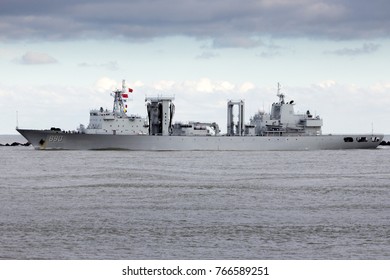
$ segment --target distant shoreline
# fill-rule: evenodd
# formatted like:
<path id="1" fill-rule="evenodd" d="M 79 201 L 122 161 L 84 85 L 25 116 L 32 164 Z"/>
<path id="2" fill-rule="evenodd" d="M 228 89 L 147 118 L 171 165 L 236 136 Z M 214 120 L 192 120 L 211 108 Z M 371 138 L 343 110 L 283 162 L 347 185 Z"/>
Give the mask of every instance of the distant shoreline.
<path id="1" fill-rule="evenodd" d="M 23 137 L 24 136 L 17 134 L 0 135 L 0 146 L 20 146 L 17 144 L 24 145 L 28 143 L 28 140 Z"/>
<path id="2" fill-rule="evenodd" d="M 23 143 L 17 142 L 13 142 L 10 144 L 8 143 L 4 144 L 0 143 L 0 146 L 11 147 L 19 146 L 23 146 L 27 147 L 31 145 L 31 143 L 29 142 Z"/>

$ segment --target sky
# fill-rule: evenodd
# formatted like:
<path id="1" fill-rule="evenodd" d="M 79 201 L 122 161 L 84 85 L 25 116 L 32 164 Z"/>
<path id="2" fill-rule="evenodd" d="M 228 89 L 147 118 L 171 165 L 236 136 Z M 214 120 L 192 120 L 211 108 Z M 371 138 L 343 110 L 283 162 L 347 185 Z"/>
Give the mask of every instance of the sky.
<path id="1" fill-rule="evenodd" d="M 245 121 L 259 110 L 268 112 L 272 103 L 278 100 L 276 94 L 278 81 L 287 100 L 295 100 L 295 111 L 303 113 L 308 110 L 324 119 L 323 133 L 369 133 L 374 132 L 390 134 L 390 45 L 390 1 L 383 0 L 149 0 L 0 0 L 0 134 L 16 134 L 15 127 L 44 129 L 55 126 L 67 130 L 73 130 L 81 124 L 88 124 L 90 109 L 113 107 L 110 91 L 120 88 L 123 79 L 134 90 L 129 103 L 129 114 L 146 115 L 145 96 L 175 96 L 176 113 L 173 121 L 189 121 L 216 122 L 226 132 L 226 104 L 228 100 L 245 100 Z"/>

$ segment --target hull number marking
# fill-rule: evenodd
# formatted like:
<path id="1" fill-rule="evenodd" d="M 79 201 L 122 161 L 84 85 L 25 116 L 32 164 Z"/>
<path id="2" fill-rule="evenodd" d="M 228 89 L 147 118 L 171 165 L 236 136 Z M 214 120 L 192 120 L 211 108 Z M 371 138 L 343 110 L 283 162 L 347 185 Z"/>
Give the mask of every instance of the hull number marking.
<path id="1" fill-rule="evenodd" d="M 59 135 L 50 135 L 48 141 L 51 142 L 62 142 L 63 138 L 63 136 Z"/>

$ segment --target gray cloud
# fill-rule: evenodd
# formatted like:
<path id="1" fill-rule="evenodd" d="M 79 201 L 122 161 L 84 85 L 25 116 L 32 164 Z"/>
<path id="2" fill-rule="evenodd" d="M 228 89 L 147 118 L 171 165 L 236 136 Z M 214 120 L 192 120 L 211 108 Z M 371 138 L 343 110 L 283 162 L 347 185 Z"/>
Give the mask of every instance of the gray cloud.
<path id="1" fill-rule="evenodd" d="M 218 56 L 218 54 L 213 52 L 205 51 L 206 52 L 202 52 L 200 55 L 196 56 L 196 59 L 201 59 L 208 60 L 214 58 Z"/>
<path id="2" fill-rule="evenodd" d="M 216 47 L 234 46 L 248 48 L 261 42 L 252 41 L 254 36 L 295 37 L 320 37 L 334 39 L 369 39 L 390 36 L 390 18 L 388 14 L 390 7 L 390 1 L 382 0 L 250 0 L 243 2 L 239 0 L 131 0 L 34 0 L 0 0 L 0 40 L 69 40 L 89 38 L 120 38 L 134 40 L 149 40 L 157 37 L 179 35 L 212 39 Z"/>
<path id="3" fill-rule="evenodd" d="M 263 51 L 256 55 L 259 57 L 264 58 L 271 58 L 276 57 L 281 55 L 281 52 L 274 50 L 269 50 L 267 51 Z"/>
<path id="4" fill-rule="evenodd" d="M 108 62 L 99 64 L 91 63 L 93 64 L 84 62 L 79 64 L 78 66 L 80 67 L 89 68 L 89 67 L 94 68 L 105 68 L 106 70 L 115 71 L 116 71 L 120 69 L 119 65 L 117 61 L 110 61 Z"/>
<path id="5" fill-rule="evenodd" d="M 214 39 L 213 42 L 212 47 L 215 48 L 233 48 L 237 47 L 242 48 L 246 48 L 248 49 L 258 47 L 264 45 L 264 44 L 260 39 L 242 36 L 231 36 L 227 37 L 219 37 Z"/>
<path id="6" fill-rule="evenodd" d="M 380 46 L 379 44 L 367 43 L 366 43 L 361 46 L 362 47 L 352 48 L 344 48 L 336 50 L 330 51 L 325 52 L 325 54 L 332 54 L 342 56 L 354 56 L 368 54 L 372 53 L 378 50 Z"/>

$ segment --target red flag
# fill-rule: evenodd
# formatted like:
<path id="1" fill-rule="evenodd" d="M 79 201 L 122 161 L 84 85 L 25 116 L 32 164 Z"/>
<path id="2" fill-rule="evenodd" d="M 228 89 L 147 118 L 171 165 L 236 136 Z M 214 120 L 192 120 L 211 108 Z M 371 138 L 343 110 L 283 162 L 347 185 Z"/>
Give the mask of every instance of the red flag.
<path id="1" fill-rule="evenodd" d="M 133 92 L 133 89 L 129 88 L 128 87 L 129 92 Z"/>
<path id="2" fill-rule="evenodd" d="M 125 94 L 122 94 L 123 99 L 124 98 L 128 98 L 128 94 L 127 93 L 123 93 Z"/>

